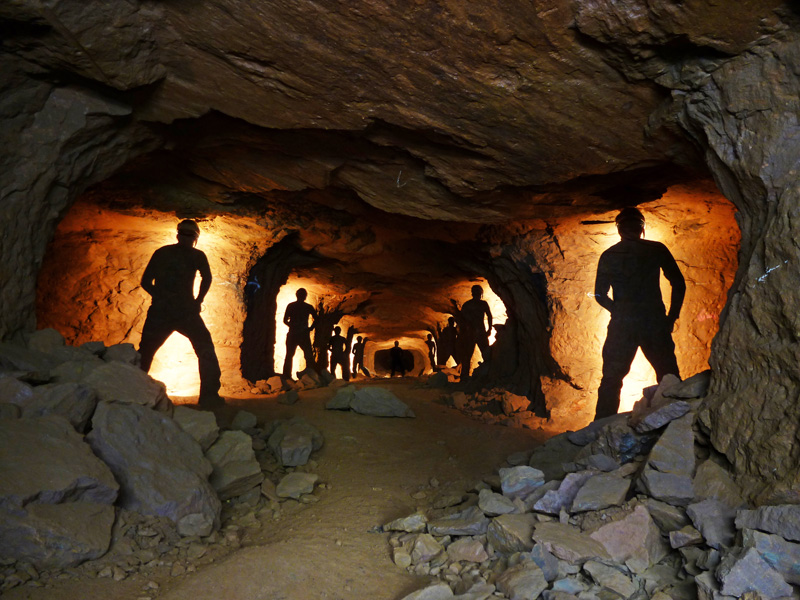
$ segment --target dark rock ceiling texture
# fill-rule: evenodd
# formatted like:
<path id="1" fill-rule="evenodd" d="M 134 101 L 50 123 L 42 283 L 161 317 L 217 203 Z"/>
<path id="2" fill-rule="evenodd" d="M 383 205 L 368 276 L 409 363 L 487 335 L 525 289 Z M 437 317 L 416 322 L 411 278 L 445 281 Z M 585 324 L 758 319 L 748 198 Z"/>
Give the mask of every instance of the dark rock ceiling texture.
<path id="1" fill-rule="evenodd" d="M 34 327 L 35 282 L 49 240 L 65 211 L 86 188 L 114 176 L 127 184 L 166 171 L 173 187 L 187 190 L 182 212 L 200 214 L 221 210 L 196 202 L 199 196 L 225 207 L 254 196 L 299 203 L 320 202 L 365 219 L 382 212 L 428 220 L 481 224 L 578 212 L 588 216 L 657 197 L 672 182 L 711 178 L 736 208 L 742 235 L 738 269 L 711 358 L 715 381 L 704 419 L 715 443 L 757 493 L 787 494 L 800 480 L 799 332 L 798 166 L 800 162 L 800 39 L 796 3 L 775 1 L 577 0 L 466 2 L 428 1 L 243 1 L 14 0 L 0 4 L 0 140 L 0 251 L 0 338 Z"/>

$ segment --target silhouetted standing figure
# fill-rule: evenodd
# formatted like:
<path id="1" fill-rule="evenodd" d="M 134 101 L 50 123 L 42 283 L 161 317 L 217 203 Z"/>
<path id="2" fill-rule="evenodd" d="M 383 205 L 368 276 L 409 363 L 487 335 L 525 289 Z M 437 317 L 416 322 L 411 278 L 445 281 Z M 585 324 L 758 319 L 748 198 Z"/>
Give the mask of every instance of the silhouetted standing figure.
<path id="1" fill-rule="evenodd" d="M 202 304 L 210 288 L 212 276 L 206 255 L 195 247 L 200 234 L 199 226 L 193 220 L 184 220 L 177 225 L 177 243 L 159 248 L 152 256 L 143 274 L 141 286 L 153 298 L 143 328 L 139 350 L 142 370 L 149 372 L 155 354 L 173 332 L 177 332 L 189 339 L 197 356 L 200 379 L 200 391 L 198 403 L 205 406 L 224 403 L 218 394 L 220 387 L 220 368 L 211 336 L 200 315 Z M 194 285 L 197 272 L 201 278 L 198 295 L 194 297 Z"/>
<path id="2" fill-rule="evenodd" d="M 640 346 L 643 353 L 655 370 L 658 381 L 668 373 L 680 376 L 671 332 L 682 308 L 686 287 L 683 275 L 667 247 L 659 242 L 641 239 L 645 228 L 645 218 L 636 208 L 625 208 L 615 218 L 621 241 L 605 251 L 599 259 L 595 287 L 595 298 L 600 305 L 611 313 L 606 340 L 602 351 L 603 361 L 602 379 L 598 392 L 595 420 L 616 414 L 619 408 L 621 390 L 624 378 L 629 371 L 637 350 Z M 660 286 L 660 275 L 662 271 L 671 285 L 670 311 L 666 313 Z M 608 294 L 610 288 L 613 292 L 613 300 Z"/>
<path id="3" fill-rule="evenodd" d="M 304 288 L 299 288 L 296 292 L 297 300 L 287 305 L 282 323 L 288 326 L 288 330 L 286 342 L 286 353 L 283 370 L 283 377 L 290 379 L 294 355 L 298 347 L 303 351 L 307 368 L 314 366 L 314 359 L 310 335 L 316 324 L 317 312 L 311 305 L 306 302 L 307 292 Z"/>
<path id="4" fill-rule="evenodd" d="M 457 362 L 456 350 L 458 339 L 458 333 L 456 327 L 456 321 L 454 317 L 449 317 L 447 326 L 442 329 L 439 334 L 438 347 L 438 366 L 445 366 L 451 357 Z"/>
<path id="5" fill-rule="evenodd" d="M 436 344 L 433 339 L 433 335 L 429 333 L 427 336 L 426 345 L 428 348 L 428 356 L 431 368 L 434 372 L 437 371 L 436 356 Z"/>
<path id="6" fill-rule="evenodd" d="M 341 327 L 335 325 L 334 330 L 334 334 L 330 339 L 328 343 L 328 348 L 331 352 L 330 373 L 335 376 L 335 370 L 338 365 L 340 367 L 343 379 L 347 381 L 350 377 L 349 358 L 349 350 L 347 340 L 341 333 Z"/>
<path id="7" fill-rule="evenodd" d="M 472 298 L 463 304 L 461 312 L 463 326 L 459 334 L 459 340 L 463 355 L 460 361 L 462 365 L 460 378 L 463 379 L 470 376 L 471 360 L 476 344 L 479 348 L 483 362 L 488 360 L 489 336 L 492 329 L 492 316 L 488 303 L 482 299 L 484 289 L 479 285 L 475 285 L 471 288 Z M 488 328 L 486 322 L 488 320 Z"/>
<path id="8" fill-rule="evenodd" d="M 364 365 L 364 360 L 365 348 L 368 338 L 362 340 L 362 336 L 358 336 L 356 342 L 353 346 L 353 369 L 352 371 L 354 376 L 358 374 L 359 370 L 363 372 L 369 378 L 371 375 Z"/>
<path id="9" fill-rule="evenodd" d="M 399 341 L 395 341 L 393 346 L 390 350 L 391 373 L 389 377 L 394 377 L 396 371 L 400 372 L 401 377 L 405 377 L 405 365 L 404 361 L 403 350 L 399 345 Z"/>

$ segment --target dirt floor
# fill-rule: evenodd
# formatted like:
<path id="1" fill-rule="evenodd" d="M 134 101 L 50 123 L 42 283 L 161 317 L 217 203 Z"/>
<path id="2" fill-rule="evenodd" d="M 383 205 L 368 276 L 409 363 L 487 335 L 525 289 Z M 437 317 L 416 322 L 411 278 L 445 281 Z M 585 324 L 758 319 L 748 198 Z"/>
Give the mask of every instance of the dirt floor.
<path id="1" fill-rule="evenodd" d="M 47 587 L 20 586 L 5 593 L 10 600 L 322 600 L 397 600 L 423 586 L 431 579 L 412 575 L 392 563 L 387 533 L 375 533 L 370 530 L 393 519 L 411 514 L 416 508 L 449 493 L 460 494 L 485 477 L 495 475 L 510 454 L 530 450 L 547 439 L 544 433 L 481 423 L 439 402 L 441 391 L 417 388 L 417 379 L 383 380 L 367 383 L 389 387 L 415 411 L 416 418 L 379 418 L 323 409 L 336 390 L 327 388 L 302 392 L 296 405 L 282 405 L 273 398 L 256 397 L 229 399 L 229 405 L 217 414 L 222 426 L 241 408 L 256 414 L 260 423 L 300 415 L 318 428 L 326 438 L 323 448 L 313 454 L 310 471 L 319 474 L 322 485 L 315 492 L 316 502 L 307 504 L 290 500 L 281 503 L 279 512 L 246 529 L 240 548 L 212 562 L 208 557 L 198 562 L 195 572 L 173 576 L 168 566 L 118 581 L 108 578 L 67 578 L 47 581 Z"/>

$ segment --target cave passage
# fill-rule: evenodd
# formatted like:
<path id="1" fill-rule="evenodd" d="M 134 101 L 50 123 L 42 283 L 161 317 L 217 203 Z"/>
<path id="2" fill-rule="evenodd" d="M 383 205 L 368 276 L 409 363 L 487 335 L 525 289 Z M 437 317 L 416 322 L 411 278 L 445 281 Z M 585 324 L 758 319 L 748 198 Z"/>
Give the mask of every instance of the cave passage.
<path id="1" fill-rule="evenodd" d="M 214 280 L 201 313 L 214 339 L 223 373 L 223 395 L 247 394 L 253 383 L 280 372 L 285 348 L 282 314 L 298 287 L 305 287 L 320 316 L 316 343 L 318 367 L 329 366 L 325 343 L 337 323 L 347 333 L 368 338 L 366 367 L 380 375 L 388 375 L 378 355 L 397 340 L 413 354 L 415 376 L 428 370 L 426 335 L 437 332 L 470 296 L 470 287 L 479 282 L 492 309 L 495 338 L 490 349 L 491 359 L 478 367 L 478 351 L 473 358 L 474 375 L 465 390 L 500 388 L 531 398 L 531 410 L 542 418 L 565 423 L 587 421 L 594 407 L 608 316 L 591 297 L 598 255 L 618 239 L 612 221 L 617 208 L 576 208 L 536 219 L 518 220 L 505 224 L 441 223 L 355 209 L 265 195 L 224 206 L 181 207 L 143 193 L 127 180 L 107 182 L 86 192 L 64 216 L 51 243 L 39 276 L 37 304 L 38 327 L 55 327 L 72 345 L 94 340 L 137 345 L 150 298 L 140 288 L 141 274 L 154 249 L 174 241 L 176 222 L 186 216 L 198 219 L 202 232 L 197 246 L 208 255 Z M 687 377 L 707 368 L 710 348 L 735 270 L 739 236 L 732 207 L 708 181 L 673 185 L 657 199 L 638 204 L 647 219 L 646 238 L 664 242 L 670 248 L 687 280 L 687 297 L 674 337 L 682 376 Z M 191 401 L 198 388 L 197 362 L 188 341 L 175 333 L 156 356 L 152 375 L 166 382 L 170 395 Z M 651 367 L 638 356 L 623 389 L 623 411 L 640 396 L 642 388 L 655 382 Z M 298 351 L 293 371 L 304 368 Z"/>

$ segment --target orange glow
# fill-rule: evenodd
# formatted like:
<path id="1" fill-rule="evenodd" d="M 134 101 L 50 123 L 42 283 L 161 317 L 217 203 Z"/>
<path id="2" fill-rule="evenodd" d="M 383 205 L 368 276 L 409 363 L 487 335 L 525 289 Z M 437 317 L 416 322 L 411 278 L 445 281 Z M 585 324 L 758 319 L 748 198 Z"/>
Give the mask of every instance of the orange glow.
<path id="1" fill-rule="evenodd" d="M 620 397 L 619 413 L 630 411 L 635 403 L 642 398 L 642 389 L 657 384 L 655 371 L 639 349 L 637 352 L 629 373 L 624 379 Z M 668 235 L 667 227 L 645 212 L 647 223 L 644 239 L 664 242 Z M 593 325 L 599 333 L 601 340 L 601 345 L 605 340 L 605 334 L 610 317 L 607 311 L 601 310 L 595 319 Z M 614 222 L 604 226 L 607 242 L 605 246 L 599 249 L 598 256 L 604 251 L 618 242 L 619 238 Z M 662 273 L 661 280 L 662 295 L 665 299 L 665 306 L 669 308 L 670 285 Z M 598 354 L 598 371 L 602 371 L 602 356 Z"/>
<path id="2" fill-rule="evenodd" d="M 168 394 L 172 399 L 199 395 L 200 383 L 197 358 L 189 340 L 177 332 L 171 335 L 155 355 L 149 374 L 153 378 L 166 384 Z M 219 357 L 219 341 L 215 331 L 214 320 L 211 315 L 224 311 L 225 297 L 216 290 L 221 278 L 215 271 L 212 263 L 212 274 L 214 281 L 209 292 L 204 300 L 201 315 L 212 336 Z M 211 262 L 219 241 L 213 231 L 213 222 L 200 222 L 201 234 L 196 247 L 205 252 Z M 164 227 L 163 238 L 158 246 L 169 245 L 175 242 L 174 224 L 170 223 Z M 195 281 L 195 295 L 197 295 L 200 284 L 200 277 L 197 273 Z"/>
<path id="3" fill-rule="evenodd" d="M 480 279 L 476 282 L 483 288 L 483 299 L 488 303 L 492 317 L 492 329 L 489 336 L 489 344 L 493 345 L 496 339 L 496 331 L 494 326 L 504 324 L 508 318 L 506 308 L 500 297 L 496 295 L 485 280 Z M 470 372 L 474 371 L 482 360 L 479 349 L 476 347 L 471 358 L 471 365 Z M 448 363 L 452 362 L 455 367 L 455 362 L 450 359 Z M 463 300 L 468 300 L 471 295 Z"/>
<path id="4" fill-rule="evenodd" d="M 288 332 L 288 327 L 282 322 L 287 305 L 296 300 L 296 293 L 298 289 L 305 288 L 308 293 L 307 302 L 316 308 L 320 298 L 320 290 L 316 290 L 318 286 L 313 280 L 295 276 L 291 276 L 286 284 L 282 286 L 277 296 L 276 321 L 276 339 L 274 355 L 274 368 L 277 373 L 282 373 L 286 354 L 286 339 Z M 292 375 L 307 368 L 303 352 L 298 347 L 293 360 Z M 312 330 L 312 344 L 314 333 Z"/>

